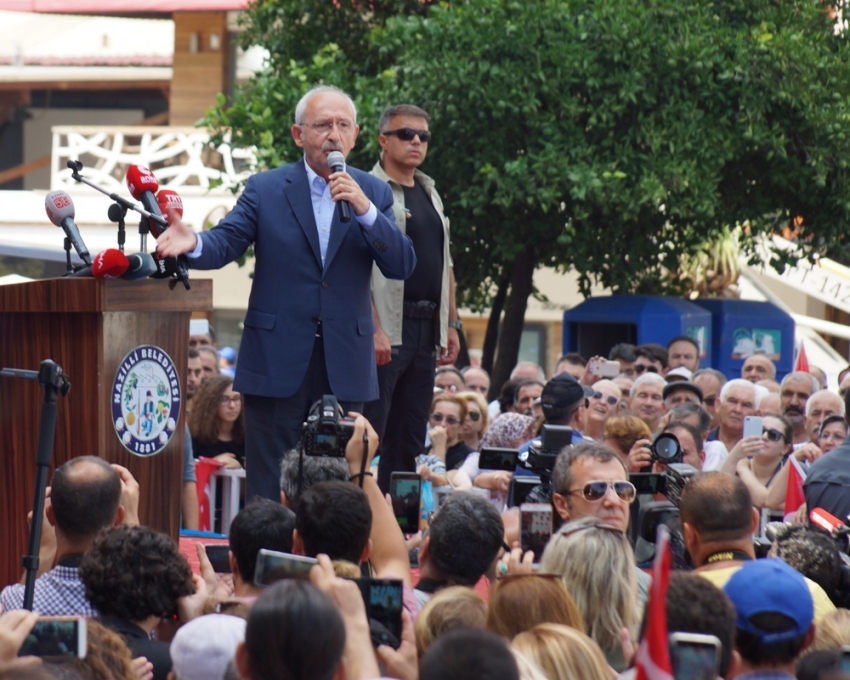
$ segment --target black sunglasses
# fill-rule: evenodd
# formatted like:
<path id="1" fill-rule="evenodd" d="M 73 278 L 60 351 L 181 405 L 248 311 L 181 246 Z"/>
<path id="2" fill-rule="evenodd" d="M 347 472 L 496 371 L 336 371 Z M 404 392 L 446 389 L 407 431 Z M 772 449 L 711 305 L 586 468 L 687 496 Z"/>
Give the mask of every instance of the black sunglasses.
<path id="1" fill-rule="evenodd" d="M 785 437 L 783 433 L 775 429 L 769 428 L 763 428 L 762 434 L 767 436 L 767 439 L 772 442 L 785 441 Z"/>
<path id="2" fill-rule="evenodd" d="M 461 422 L 453 416 L 448 415 L 444 416 L 443 414 L 438 413 L 434 413 L 430 415 L 430 420 L 440 425 L 445 419 L 446 424 L 452 426 L 457 425 Z"/>
<path id="3" fill-rule="evenodd" d="M 637 374 L 641 374 L 646 372 L 659 373 L 658 369 L 654 366 L 647 366 L 642 364 L 638 364 L 634 366 L 634 370 Z"/>
<path id="4" fill-rule="evenodd" d="M 431 132 L 427 130 L 417 130 L 412 128 L 405 127 L 394 130 L 383 131 L 381 134 L 389 136 L 395 136 L 404 141 L 412 141 L 418 135 L 422 143 L 428 143 L 431 138 Z"/>
<path id="5" fill-rule="evenodd" d="M 477 422 L 481 417 L 481 413 L 474 411 L 468 411 L 468 416 L 472 421 Z"/>
<path id="6" fill-rule="evenodd" d="M 592 395 L 594 399 L 601 400 L 605 400 L 609 405 L 613 406 L 617 404 L 619 400 L 615 397 L 610 395 L 606 397 L 600 392 L 596 391 Z"/>

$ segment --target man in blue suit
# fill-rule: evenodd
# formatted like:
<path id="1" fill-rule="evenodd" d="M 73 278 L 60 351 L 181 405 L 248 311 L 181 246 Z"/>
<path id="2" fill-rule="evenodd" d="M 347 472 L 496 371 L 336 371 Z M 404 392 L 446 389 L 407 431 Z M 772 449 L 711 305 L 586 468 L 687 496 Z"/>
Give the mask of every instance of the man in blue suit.
<path id="1" fill-rule="evenodd" d="M 304 150 L 304 159 L 251 177 L 232 212 L 212 230 L 197 235 L 172 215 L 172 225 L 157 241 L 158 256 L 187 254 L 193 268 L 217 269 L 239 258 L 253 243 L 257 260 L 233 389 L 245 395 L 247 495 L 279 499 L 279 460 L 300 440 L 301 426 L 312 404 L 324 394 L 334 394 L 345 411 L 361 411 L 363 403 L 378 398 L 370 288 L 373 261 L 389 279 L 406 279 L 413 271 L 416 260 L 411 241 L 394 225 L 392 194 L 387 184 L 362 171 L 350 167 L 332 174 L 326 158 L 332 150 L 348 156 L 359 132 L 353 100 L 336 88 L 323 86 L 312 89 L 298 103 L 291 132 L 296 145 Z M 349 202 L 351 221 L 339 220 L 338 202 Z"/>

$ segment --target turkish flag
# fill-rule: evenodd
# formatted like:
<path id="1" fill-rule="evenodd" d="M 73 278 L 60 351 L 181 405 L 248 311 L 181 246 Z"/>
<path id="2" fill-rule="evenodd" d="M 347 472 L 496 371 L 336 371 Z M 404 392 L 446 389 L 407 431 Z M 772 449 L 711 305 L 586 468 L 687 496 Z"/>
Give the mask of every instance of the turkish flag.
<path id="1" fill-rule="evenodd" d="M 210 507 L 209 486 L 210 483 L 215 483 L 216 479 L 211 479 L 212 473 L 223 466 L 223 463 L 211 458 L 201 457 L 196 460 L 196 469 L 197 487 L 199 503 L 199 531 L 212 531 L 212 508 Z"/>
<path id="2" fill-rule="evenodd" d="M 795 371 L 809 372 L 809 365 L 808 363 L 803 340 L 801 340 L 800 347 L 796 362 Z"/>
<path id="3" fill-rule="evenodd" d="M 667 529 L 662 525 L 658 529 L 655 557 L 652 570 L 652 583 L 647 604 L 647 617 L 644 635 L 639 645 L 636 657 L 636 680 L 673 680 L 669 648 L 666 617 L 666 596 L 669 579 L 671 555 L 669 548 L 669 535 Z"/>
<path id="4" fill-rule="evenodd" d="M 806 476 L 799 463 L 792 454 L 788 460 L 789 468 L 783 518 L 785 522 L 789 522 L 798 509 L 805 503 L 805 498 L 803 488 L 803 482 Z"/>

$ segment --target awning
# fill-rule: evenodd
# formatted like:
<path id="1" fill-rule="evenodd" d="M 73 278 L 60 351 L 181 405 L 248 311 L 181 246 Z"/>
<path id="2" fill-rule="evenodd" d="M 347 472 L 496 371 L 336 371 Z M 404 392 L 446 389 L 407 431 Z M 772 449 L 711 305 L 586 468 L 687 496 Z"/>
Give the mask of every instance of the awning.
<path id="1" fill-rule="evenodd" d="M 245 10 L 248 6 L 250 0 L 80 0 L 0 0 L 0 10 L 70 14 L 131 14 L 136 16 L 148 13 L 169 13 L 177 11 L 220 11 Z"/>

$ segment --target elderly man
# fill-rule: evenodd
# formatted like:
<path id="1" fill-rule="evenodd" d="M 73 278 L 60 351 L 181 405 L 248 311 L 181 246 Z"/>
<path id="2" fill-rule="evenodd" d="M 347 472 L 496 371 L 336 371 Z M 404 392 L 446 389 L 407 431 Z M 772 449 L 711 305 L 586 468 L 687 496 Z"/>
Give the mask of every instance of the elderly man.
<path id="1" fill-rule="evenodd" d="M 486 398 L 490 388 L 490 376 L 483 368 L 476 366 L 466 366 L 461 372 L 465 382 L 467 390 L 479 393 Z"/>
<path id="2" fill-rule="evenodd" d="M 844 400 L 834 392 L 824 389 L 816 392 L 807 400 L 805 410 L 805 425 L 811 442 L 817 444 L 819 431 L 821 424 L 826 417 L 830 415 L 845 415 Z"/>
<path id="3" fill-rule="evenodd" d="M 810 442 L 810 435 L 806 428 L 806 406 L 808 399 L 819 389 L 818 380 L 808 373 L 800 371 L 796 371 L 784 376 L 780 386 L 780 401 L 782 413 L 791 423 L 794 431 L 793 442 L 796 449 Z"/>
<path id="4" fill-rule="evenodd" d="M 657 429 L 658 421 L 664 412 L 663 388 L 668 384 L 662 376 L 654 372 L 649 372 L 639 377 L 634 383 L 630 391 L 632 412 L 647 424 L 654 433 Z"/>
<path id="5" fill-rule="evenodd" d="M 756 414 L 756 402 L 757 398 L 756 389 L 752 382 L 742 379 L 735 379 L 726 383 L 721 390 L 718 411 L 719 426 L 710 432 L 707 441 L 720 440 L 729 452 L 743 436 L 743 417 Z"/>
<path id="6" fill-rule="evenodd" d="M 692 382 L 684 381 L 677 381 L 671 382 L 664 386 L 662 393 L 665 410 L 668 411 L 677 405 L 688 401 L 697 404 L 702 404 L 703 396 L 702 390 Z"/>
<path id="7" fill-rule="evenodd" d="M 776 375 L 776 368 L 773 362 L 764 354 L 754 354 L 746 358 L 741 370 L 741 377 L 754 383 L 764 379 L 775 379 Z"/>

